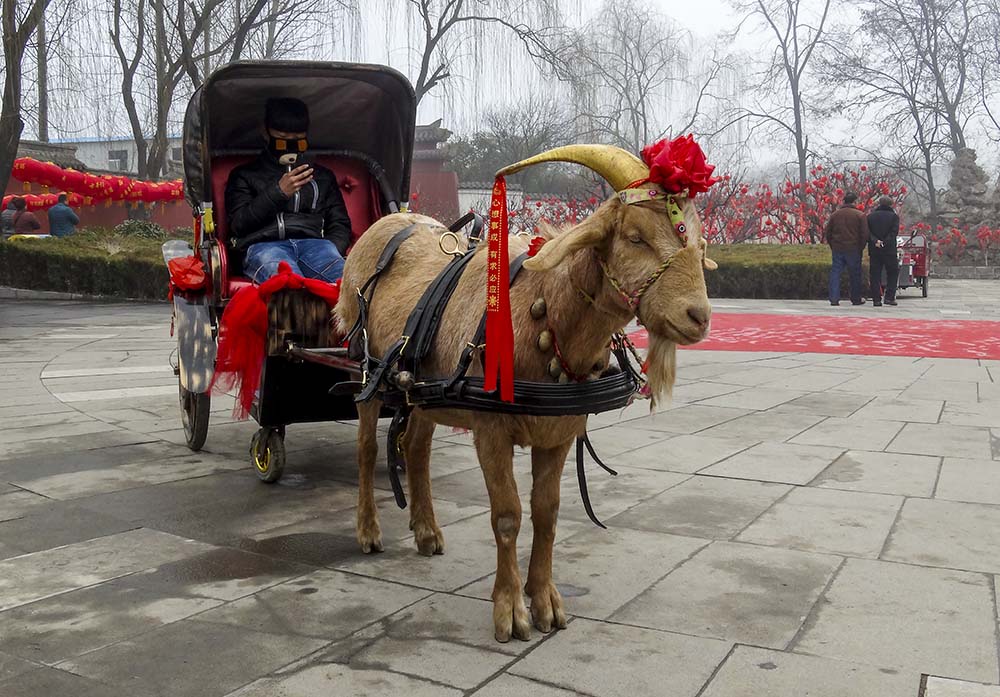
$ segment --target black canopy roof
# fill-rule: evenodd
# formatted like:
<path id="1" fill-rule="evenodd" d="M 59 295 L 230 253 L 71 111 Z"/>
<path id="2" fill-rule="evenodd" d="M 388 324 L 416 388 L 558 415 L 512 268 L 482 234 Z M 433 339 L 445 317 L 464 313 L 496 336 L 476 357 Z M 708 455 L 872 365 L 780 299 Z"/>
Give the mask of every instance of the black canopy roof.
<path id="1" fill-rule="evenodd" d="M 263 145 L 261 131 L 266 100 L 273 97 L 294 97 L 305 101 L 310 111 L 309 149 L 324 152 L 336 151 L 353 154 L 379 166 L 384 174 L 383 190 L 387 186 L 396 201 L 407 201 L 415 130 L 416 100 L 412 86 L 403 75 L 389 67 L 365 64 L 301 61 L 239 61 L 216 70 L 191 98 L 185 114 L 183 151 L 184 155 L 185 194 L 192 207 L 211 200 L 210 155 L 258 152 Z"/>

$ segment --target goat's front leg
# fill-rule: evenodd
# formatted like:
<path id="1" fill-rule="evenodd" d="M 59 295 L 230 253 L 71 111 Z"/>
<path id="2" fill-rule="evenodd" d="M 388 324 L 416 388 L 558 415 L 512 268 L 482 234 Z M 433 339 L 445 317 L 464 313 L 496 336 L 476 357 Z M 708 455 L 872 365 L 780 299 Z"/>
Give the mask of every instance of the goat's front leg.
<path id="1" fill-rule="evenodd" d="M 501 432 L 490 433 L 483 429 L 475 433 L 475 445 L 489 494 L 491 510 L 491 520 L 497 547 L 497 572 L 492 596 L 494 604 L 493 615 L 496 640 L 507 643 L 512 635 L 521 640 L 530 639 L 530 623 L 521 588 L 521 579 L 517 559 L 516 542 L 521 520 L 521 506 L 513 473 L 513 445 L 509 437 Z"/>
<path id="2" fill-rule="evenodd" d="M 532 447 L 532 469 L 533 483 L 531 497 L 531 518 L 533 526 L 533 541 L 527 581 L 525 591 L 531 600 L 531 614 L 535 627 L 544 633 L 565 628 L 567 623 L 562 599 L 552 579 L 552 555 L 560 498 L 560 481 L 564 463 L 572 441 L 550 449 Z"/>
<path id="3" fill-rule="evenodd" d="M 406 467 L 406 477 L 410 495 L 410 525 L 419 553 L 426 556 L 444 553 L 443 535 L 436 521 L 433 508 L 429 468 L 433 436 L 435 424 L 423 416 L 418 409 L 412 413 L 403 439 Z"/>
<path id="4" fill-rule="evenodd" d="M 377 434 L 377 422 L 381 406 L 379 399 L 357 404 L 359 416 L 357 450 L 357 455 L 359 472 L 358 483 L 357 538 L 363 553 L 381 552 L 383 547 L 374 490 L 374 475 L 375 463 L 378 455 Z"/>

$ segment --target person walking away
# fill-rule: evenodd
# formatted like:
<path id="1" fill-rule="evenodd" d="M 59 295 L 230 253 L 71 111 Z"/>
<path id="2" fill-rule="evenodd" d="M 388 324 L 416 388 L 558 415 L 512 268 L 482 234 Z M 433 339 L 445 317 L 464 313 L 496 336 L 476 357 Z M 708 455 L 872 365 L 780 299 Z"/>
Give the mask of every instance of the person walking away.
<path id="1" fill-rule="evenodd" d="M 831 305 L 838 306 L 840 299 L 840 283 L 845 266 L 849 274 L 851 305 L 862 305 L 866 302 L 861 297 L 861 261 L 863 249 L 869 238 L 868 224 L 865 214 L 855 206 L 857 199 L 857 193 L 849 192 L 844 195 L 843 203 L 830 217 L 825 227 L 825 235 L 832 252 L 832 263 L 829 280 L 829 299 Z"/>
<path id="2" fill-rule="evenodd" d="M 13 218 L 17 211 L 15 204 L 16 197 L 11 197 L 8 202 L 5 208 L 0 215 L 0 239 L 7 240 L 14 232 Z"/>
<path id="3" fill-rule="evenodd" d="M 50 208 L 48 214 L 50 229 L 50 234 L 56 237 L 64 237 L 73 234 L 80 221 L 77 215 L 67 203 L 68 199 L 67 194 L 61 193 L 58 197 L 58 203 Z"/>
<path id="4" fill-rule="evenodd" d="M 881 306 L 883 302 L 881 285 L 882 271 L 884 267 L 886 274 L 886 283 L 884 291 L 884 304 L 896 307 L 895 293 L 897 289 L 899 269 L 897 254 L 897 239 L 900 221 L 892 206 L 894 201 L 888 196 L 883 196 L 879 199 L 877 208 L 868 215 L 867 220 L 869 231 L 868 247 L 870 264 L 870 284 L 874 306 Z"/>
<path id="5" fill-rule="evenodd" d="M 26 200 L 22 197 L 17 197 L 14 200 L 16 210 L 12 220 L 14 230 L 13 234 L 18 235 L 22 234 L 27 235 L 40 234 L 41 224 L 33 212 L 27 210 Z"/>

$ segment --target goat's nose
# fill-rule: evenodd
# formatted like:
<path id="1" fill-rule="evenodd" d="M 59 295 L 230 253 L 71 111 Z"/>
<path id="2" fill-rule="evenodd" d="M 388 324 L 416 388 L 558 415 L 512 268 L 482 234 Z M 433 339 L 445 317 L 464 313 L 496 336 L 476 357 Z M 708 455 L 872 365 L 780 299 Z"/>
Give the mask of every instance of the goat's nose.
<path id="1" fill-rule="evenodd" d="M 710 312 L 706 307 L 698 305 L 693 305 L 688 308 L 687 313 L 688 317 L 699 327 L 703 327 L 709 322 Z"/>

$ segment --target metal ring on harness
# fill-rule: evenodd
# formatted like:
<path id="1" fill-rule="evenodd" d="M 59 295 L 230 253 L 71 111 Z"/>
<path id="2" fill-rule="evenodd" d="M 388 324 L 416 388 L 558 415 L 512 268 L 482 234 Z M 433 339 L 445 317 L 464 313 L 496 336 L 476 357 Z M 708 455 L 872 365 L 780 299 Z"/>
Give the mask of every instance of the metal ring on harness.
<path id="1" fill-rule="evenodd" d="M 460 256 L 462 253 L 461 247 L 462 247 L 461 241 L 456 232 L 450 231 L 446 231 L 439 236 L 439 248 L 444 254 L 452 256 Z M 452 239 L 454 242 L 454 246 L 450 251 L 446 249 L 444 243 L 445 239 Z"/>

